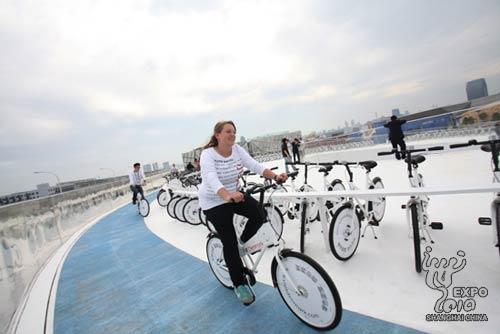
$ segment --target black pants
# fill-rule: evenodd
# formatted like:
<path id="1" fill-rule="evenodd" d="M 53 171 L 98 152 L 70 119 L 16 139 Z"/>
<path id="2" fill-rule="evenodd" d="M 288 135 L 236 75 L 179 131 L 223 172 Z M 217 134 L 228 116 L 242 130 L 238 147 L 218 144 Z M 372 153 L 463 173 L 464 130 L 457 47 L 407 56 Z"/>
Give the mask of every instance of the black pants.
<path id="1" fill-rule="evenodd" d="M 235 287 L 246 283 L 244 277 L 242 260 L 239 255 L 237 238 L 233 223 L 233 217 L 235 213 L 248 218 L 245 228 L 240 238 L 242 242 L 246 242 L 256 233 L 263 223 L 263 216 L 256 200 L 251 198 L 245 198 L 245 202 L 235 203 L 226 203 L 204 211 L 207 218 L 214 226 L 222 242 L 224 258 L 229 271 L 230 276 L 234 286 Z"/>
<path id="2" fill-rule="evenodd" d="M 403 138 L 400 138 L 396 139 L 391 139 L 391 141 L 392 145 L 395 150 L 398 150 L 398 144 L 400 148 L 399 150 L 402 151 L 406 150 L 406 145 Z M 404 159 L 405 159 L 406 155 L 403 151 L 402 156 L 401 156 L 399 152 L 396 152 L 395 155 L 396 155 L 396 159 L 400 160 L 401 158 Z"/>
<path id="3" fill-rule="evenodd" d="M 293 151 L 293 162 L 297 162 L 300 163 L 300 156 L 299 151 Z"/>
<path id="4" fill-rule="evenodd" d="M 130 188 L 133 193 L 132 201 L 135 203 L 137 200 L 137 193 L 140 193 L 142 196 L 142 198 L 145 198 L 142 186 L 138 185 L 130 185 Z"/>

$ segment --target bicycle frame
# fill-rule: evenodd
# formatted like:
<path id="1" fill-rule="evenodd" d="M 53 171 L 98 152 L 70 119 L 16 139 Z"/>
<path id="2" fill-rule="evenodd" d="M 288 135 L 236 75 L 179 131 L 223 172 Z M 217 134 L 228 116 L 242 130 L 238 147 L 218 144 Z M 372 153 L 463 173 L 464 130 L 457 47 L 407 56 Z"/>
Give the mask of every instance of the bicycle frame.
<path id="1" fill-rule="evenodd" d="M 262 248 L 258 251 L 258 256 L 256 260 L 252 259 L 250 252 L 242 247 L 239 247 L 240 255 L 245 267 L 251 271 L 254 274 L 258 273 L 258 267 L 265 253 L 267 253 L 269 249 L 274 249 L 274 253 L 273 257 L 277 262 L 277 263 L 282 269 L 285 276 L 295 290 L 297 294 L 301 295 L 302 291 L 297 286 L 293 279 L 288 274 L 281 260 L 280 255 L 284 248 L 285 242 L 282 238 L 278 239 L 275 233 L 273 233 L 274 239 L 267 242 L 262 238 L 254 241 L 257 244 L 262 241 Z M 276 185 L 272 184 L 261 188 L 260 192 L 259 203 L 260 208 L 263 210 L 264 206 L 264 191 L 275 186 Z M 269 203 L 274 211 L 274 205 L 272 201 L 272 192 L 267 203 Z M 264 224 L 270 224 L 267 220 Z"/>
<path id="2" fill-rule="evenodd" d="M 410 209 L 411 205 L 415 204 L 420 206 L 418 221 L 419 230 L 424 232 L 428 237 L 431 243 L 434 243 L 428 228 L 430 222 L 428 212 L 427 214 L 427 209 L 430 199 L 427 195 L 419 195 L 417 196 L 411 196 L 406 205 L 405 209 L 407 220 L 408 227 L 409 231 L 408 237 L 412 239 L 412 226 Z M 409 183 L 412 188 L 420 188 L 424 187 L 424 182 L 423 177 L 418 171 L 418 164 L 411 162 L 411 154 L 416 152 L 425 151 L 425 149 L 419 149 L 415 150 L 410 150 L 406 151 L 407 158 L 406 162 L 407 162 L 408 177 Z M 425 236 L 421 234 L 423 240 L 426 240 Z"/>

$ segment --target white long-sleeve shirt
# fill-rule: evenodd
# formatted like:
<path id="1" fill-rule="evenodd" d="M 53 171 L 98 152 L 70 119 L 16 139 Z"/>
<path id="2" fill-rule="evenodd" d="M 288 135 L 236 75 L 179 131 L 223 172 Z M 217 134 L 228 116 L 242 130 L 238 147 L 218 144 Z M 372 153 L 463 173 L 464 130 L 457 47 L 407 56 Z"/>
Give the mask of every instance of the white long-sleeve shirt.
<path id="1" fill-rule="evenodd" d="M 133 170 L 129 173 L 129 177 L 130 185 L 142 185 L 142 183 L 145 179 L 145 175 L 142 169 L 141 169 L 137 172 L 133 171 Z"/>
<path id="2" fill-rule="evenodd" d="M 226 203 L 217 193 L 223 186 L 228 192 L 234 192 L 238 190 L 239 186 L 239 177 L 245 167 L 255 173 L 260 175 L 264 172 L 265 167 L 254 159 L 239 145 L 235 144 L 232 148 L 232 154 L 228 157 L 221 156 L 213 147 L 203 150 L 200 157 L 202 183 L 198 191 L 199 201 L 199 205 L 203 210 L 207 210 L 216 206 Z"/>

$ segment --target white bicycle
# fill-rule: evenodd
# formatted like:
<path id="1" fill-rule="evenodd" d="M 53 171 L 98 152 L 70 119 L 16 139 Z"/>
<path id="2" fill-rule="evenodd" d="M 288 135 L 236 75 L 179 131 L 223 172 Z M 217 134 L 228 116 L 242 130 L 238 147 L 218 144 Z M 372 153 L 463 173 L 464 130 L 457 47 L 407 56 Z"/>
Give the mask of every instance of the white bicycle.
<path id="1" fill-rule="evenodd" d="M 491 163 L 493 178 L 493 183 L 500 183 L 500 170 L 499 165 L 500 143 L 500 139 L 493 139 L 486 141 L 478 141 L 473 139 L 466 143 L 449 145 L 451 149 L 461 147 L 475 145 L 481 146 L 481 150 L 488 153 L 491 153 Z M 500 255 L 500 194 L 495 192 L 491 205 L 491 217 L 480 217 L 478 220 L 479 224 L 488 226 L 492 225 L 493 229 L 493 245 L 498 248 Z"/>
<path id="2" fill-rule="evenodd" d="M 385 213 L 386 200 L 383 196 L 363 202 L 356 198 L 348 198 L 344 202 L 335 212 L 332 218 L 329 231 L 329 242 L 331 251 L 336 258 L 342 261 L 346 261 L 353 256 L 359 244 L 360 236 L 364 237 L 367 228 L 370 227 L 373 233 L 375 239 L 377 239 L 374 228 L 374 226 L 378 226 Z M 333 165 L 344 165 L 348 178 L 348 185 L 350 190 L 355 190 L 359 189 L 353 181 L 353 173 L 350 166 L 358 166 L 362 168 L 366 171 L 366 185 L 367 189 L 380 189 L 384 188 L 381 178 L 377 177 L 371 178 L 370 174 L 371 170 L 377 166 L 377 162 L 371 161 L 353 162 L 334 162 Z M 366 220 L 366 225 L 361 235 L 361 222 Z"/>
<path id="3" fill-rule="evenodd" d="M 283 300 L 292 313 L 303 322 L 309 326 L 321 330 L 334 329 L 340 322 L 342 314 L 342 306 L 340 296 L 333 281 L 323 268 L 315 261 L 306 255 L 284 248 L 285 242 L 280 238 L 269 222 L 265 222 L 258 232 L 258 238 L 254 237 L 255 244 L 249 245 L 243 248 L 239 240 L 239 247 L 240 255 L 245 266 L 244 273 L 254 296 L 256 295 L 251 287 L 256 283 L 255 274 L 263 256 L 268 250 L 273 250 L 274 257 L 270 268 L 274 285 L 278 290 Z M 234 288 L 224 259 L 222 242 L 216 233 L 210 233 L 206 245 L 207 258 L 211 269 L 218 281 L 226 288 Z M 255 193 L 260 193 L 259 205 L 262 210 L 264 203 L 264 192 L 275 184 L 266 186 L 257 185 L 247 190 L 245 197 Z M 258 258 L 253 259 L 251 253 Z"/>
<path id="4" fill-rule="evenodd" d="M 402 208 L 406 210 L 406 214 L 409 231 L 409 238 L 413 240 L 414 250 L 415 269 L 418 274 L 422 270 L 421 247 L 421 242 L 427 242 L 427 237 L 431 244 L 435 243 L 430 234 L 429 228 L 439 230 L 443 229 L 443 224 L 440 222 L 431 222 L 427 211 L 430 199 L 427 195 L 411 196 L 406 205 L 402 205 Z M 409 149 L 399 152 L 404 158 L 406 163 L 409 182 L 410 186 L 414 188 L 419 188 L 424 187 L 424 180 L 423 175 L 418 172 L 418 165 L 422 163 L 427 159 L 422 155 L 412 155 L 412 153 L 427 151 L 433 151 L 442 150 L 443 146 L 437 146 L 426 149 Z M 388 152 L 382 152 L 378 153 L 379 156 L 384 155 L 390 155 L 396 152 L 395 150 Z"/>

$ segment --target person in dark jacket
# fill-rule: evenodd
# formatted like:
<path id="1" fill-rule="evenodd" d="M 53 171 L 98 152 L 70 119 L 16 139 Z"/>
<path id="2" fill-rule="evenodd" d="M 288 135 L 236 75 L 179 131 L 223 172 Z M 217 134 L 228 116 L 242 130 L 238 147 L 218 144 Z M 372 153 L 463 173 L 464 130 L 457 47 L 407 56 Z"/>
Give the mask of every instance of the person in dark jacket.
<path id="1" fill-rule="evenodd" d="M 389 129 L 389 140 L 390 140 L 394 150 L 399 150 L 398 149 L 398 145 L 401 152 L 406 150 L 406 145 L 404 141 L 404 136 L 403 132 L 401 128 L 402 124 L 406 123 L 406 120 L 400 120 L 394 115 L 393 115 L 390 122 L 384 124 L 384 128 L 385 127 Z M 396 154 L 396 159 L 400 160 L 401 158 L 405 159 L 406 155 L 404 152 L 400 155 L 399 151 L 396 151 L 395 156 Z"/>
<path id="2" fill-rule="evenodd" d="M 296 162 L 300 163 L 300 154 L 299 152 L 300 142 L 298 138 L 294 138 L 294 139 L 291 144 L 292 146 L 293 160 L 294 164 Z"/>

